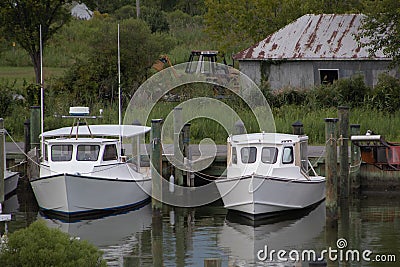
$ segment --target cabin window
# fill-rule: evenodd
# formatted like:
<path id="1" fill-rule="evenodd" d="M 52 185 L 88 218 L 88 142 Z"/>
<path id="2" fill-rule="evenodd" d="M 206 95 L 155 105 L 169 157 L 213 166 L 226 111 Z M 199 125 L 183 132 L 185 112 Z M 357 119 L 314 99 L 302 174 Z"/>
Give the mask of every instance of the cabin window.
<path id="1" fill-rule="evenodd" d="M 103 157 L 103 161 L 117 160 L 118 157 L 116 145 L 114 144 L 110 144 L 112 145 L 106 145 L 105 148 Z"/>
<path id="2" fill-rule="evenodd" d="M 256 157 L 257 151 L 256 147 L 243 147 L 241 150 L 241 157 L 242 163 L 254 163 L 256 161 Z"/>
<path id="3" fill-rule="evenodd" d="M 276 163 L 277 159 L 277 148 L 273 147 L 263 147 L 261 157 L 261 161 L 264 163 L 272 164 Z"/>
<path id="4" fill-rule="evenodd" d="M 284 147 L 283 150 L 282 163 L 284 164 L 288 164 L 293 163 L 293 147 Z"/>
<path id="5" fill-rule="evenodd" d="M 73 145 L 52 145 L 51 148 L 51 157 L 52 161 L 56 162 L 59 161 L 70 161 L 72 158 Z"/>
<path id="6" fill-rule="evenodd" d="M 236 147 L 233 147 L 232 150 L 232 164 L 237 164 L 237 154 Z"/>
<path id="7" fill-rule="evenodd" d="M 77 155 L 76 157 L 77 161 L 97 161 L 99 153 L 100 147 L 99 145 L 78 145 L 77 150 Z"/>

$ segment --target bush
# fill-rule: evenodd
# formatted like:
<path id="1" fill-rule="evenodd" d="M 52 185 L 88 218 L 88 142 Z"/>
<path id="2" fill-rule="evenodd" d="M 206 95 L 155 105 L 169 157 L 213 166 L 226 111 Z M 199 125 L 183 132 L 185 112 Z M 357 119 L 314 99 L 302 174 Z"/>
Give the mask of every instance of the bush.
<path id="1" fill-rule="evenodd" d="M 27 228 L 19 230 L 9 235 L 7 244 L 0 249 L 0 266 L 4 267 L 9 266 L 106 266 L 106 262 L 101 258 L 102 252 L 86 241 L 81 241 L 70 238 L 68 234 L 64 233 L 57 229 L 51 229 L 46 226 L 44 221 L 36 221 Z"/>
<path id="2" fill-rule="evenodd" d="M 400 80 L 397 79 L 389 75 L 385 74 L 381 74 L 378 79 L 378 82 L 376 86 L 373 91 L 372 96 L 369 103 L 371 107 L 384 111 L 390 112 L 391 113 L 400 110 Z"/>

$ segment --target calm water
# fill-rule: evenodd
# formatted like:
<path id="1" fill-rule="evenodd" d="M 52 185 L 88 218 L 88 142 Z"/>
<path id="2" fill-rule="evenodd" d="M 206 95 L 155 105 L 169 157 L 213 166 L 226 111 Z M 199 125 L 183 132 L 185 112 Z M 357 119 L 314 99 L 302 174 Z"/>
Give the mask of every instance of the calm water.
<path id="1" fill-rule="evenodd" d="M 398 263 L 360 262 L 354 261 L 328 262 L 329 266 L 400 266 L 400 195 L 381 194 L 374 196 L 363 197 L 359 200 L 339 204 L 341 211 L 337 227 L 326 226 L 325 217 L 325 203 L 323 202 L 315 208 L 298 213 L 287 214 L 278 218 L 260 221 L 255 225 L 236 214 L 228 213 L 223 207 L 220 201 L 207 206 L 192 209 L 176 208 L 164 206 L 161 217 L 152 215 L 151 203 L 139 209 L 112 216 L 69 223 L 42 215 L 39 211 L 29 185 L 23 185 L 5 203 L 4 212 L 12 213 L 14 219 L 7 224 L 9 232 L 26 227 L 35 220 L 44 219 L 49 227 L 54 227 L 70 234 L 92 242 L 104 252 L 104 257 L 110 266 L 123 266 L 123 261 L 142 266 L 204 266 L 204 260 L 210 258 L 222 258 L 222 266 L 308 266 L 308 263 L 278 262 L 262 262 L 257 259 L 257 252 L 267 246 L 268 252 L 281 249 L 287 252 L 286 256 L 294 251 L 314 250 L 318 255 L 325 249 L 337 249 L 337 239 L 344 238 L 348 245 L 342 248 L 343 254 L 348 250 L 359 250 L 360 254 L 366 250 L 372 250 L 371 259 L 378 254 L 386 255 L 395 255 Z M 0 232 L 4 233 L 4 223 L 0 223 Z"/>

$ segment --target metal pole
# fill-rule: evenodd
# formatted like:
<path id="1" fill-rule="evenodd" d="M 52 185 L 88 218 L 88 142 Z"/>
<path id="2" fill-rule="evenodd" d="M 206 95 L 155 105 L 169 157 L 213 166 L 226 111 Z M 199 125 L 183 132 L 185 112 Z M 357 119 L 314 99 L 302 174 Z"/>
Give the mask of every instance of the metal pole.
<path id="1" fill-rule="evenodd" d="M 360 188 L 360 175 L 361 159 L 361 155 L 360 148 L 352 143 L 351 144 L 351 170 L 350 174 L 351 182 L 351 189 L 352 193 L 358 193 Z M 351 124 L 350 127 L 350 132 L 351 136 L 356 135 L 360 135 L 360 125 L 358 124 Z"/>
<path id="2" fill-rule="evenodd" d="M 40 107 L 38 106 L 31 106 L 30 113 L 30 123 L 31 121 L 30 128 L 30 139 L 31 149 L 34 148 L 40 149 L 40 141 L 39 137 L 41 130 L 40 113 L 41 115 Z"/>
<path id="3" fill-rule="evenodd" d="M 345 106 L 338 106 L 339 126 L 339 134 L 340 138 L 339 149 L 340 170 L 339 187 L 339 196 L 342 198 L 349 198 L 349 158 L 348 151 L 349 129 L 349 107 Z"/>
<path id="4" fill-rule="evenodd" d="M 326 211 L 327 219 L 332 220 L 337 220 L 337 156 L 336 139 L 337 137 L 336 124 L 339 120 L 336 118 L 326 118 L 325 121 L 326 125 L 325 129 L 326 141 L 326 161 L 325 165 L 326 181 Z"/>
<path id="5" fill-rule="evenodd" d="M 151 143 L 152 147 L 151 158 L 151 165 L 152 187 L 152 204 L 153 210 L 161 210 L 162 206 L 161 200 L 162 198 L 162 152 L 161 135 L 161 131 L 163 120 L 161 119 L 153 119 L 151 122 L 152 127 L 151 128 Z"/>
<path id="6" fill-rule="evenodd" d="M 182 124 L 182 109 L 181 107 L 178 107 L 174 108 L 174 156 L 175 160 L 182 164 L 183 164 L 183 156 L 182 152 L 183 148 L 180 146 L 180 142 L 181 138 L 180 139 Z M 183 186 L 183 171 L 177 166 L 175 166 L 175 180 L 178 185 Z"/>
<path id="7" fill-rule="evenodd" d="M 5 172 L 5 137 L 4 122 L 3 118 L 0 118 L 0 204 L 4 202 L 5 198 L 4 194 L 5 192 L 4 187 L 4 183 L 5 176 L 4 178 Z"/>

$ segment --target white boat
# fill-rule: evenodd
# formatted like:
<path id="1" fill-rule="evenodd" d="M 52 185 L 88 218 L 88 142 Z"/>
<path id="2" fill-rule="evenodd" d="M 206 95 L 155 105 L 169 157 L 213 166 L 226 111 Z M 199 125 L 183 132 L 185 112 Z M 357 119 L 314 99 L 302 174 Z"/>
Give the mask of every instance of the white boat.
<path id="1" fill-rule="evenodd" d="M 18 185 L 19 175 L 19 173 L 17 172 L 13 172 L 6 170 L 4 172 L 4 195 L 6 196 L 10 194 L 16 190 Z"/>
<path id="2" fill-rule="evenodd" d="M 228 213 L 227 217 L 217 236 L 218 246 L 229 255 L 229 266 L 302 266 L 294 263 L 289 259 L 280 262 L 277 258 L 277 252 L 281 250 L 286 251 L 286 255 L 282 257 L 288 257 L 288 253 L 292 250 L 300 251 L 305 250 L 315 249 L 318 256 L 321 251 L 316 249 L 323 237 L 325 222 L 325 203 L 324 201 L 308 209 L 304 209 L 259 221 L 261 223 L 255 226 L 245 217 L 235 214 Z M 260 250 L 265 251 L 265 246 L 267 246 L 267 256 L 264 252 L 258 255 Z M 260 261 L 259 256 L 263 257 L 268 256 L 264 261 Z M 270 254 L 271 251 L 276 253 Z"/>
<path id="3" fill-rule="evenodd" d="M 305 208 L 325 199 L 325 178 L 316 174 L 308 160 L 307 155 L 308 137 L 295 135 L 271 133 L 254 133 L 250 134 L 236 135 L 228 137 L 227 174 L 226 178 L 220 178 L 216 180 L 217 187 L 224 203 L 225 208 L 241 212 L 254 218 L 260 215 L 273 215 L 279 212 L 295 209 Z M 313 175 L 309 174 L 310 170 Z"/>
<path id="4" fill-rule="evenodd" d="M 44 155 L 40 164 L 40 176 L 29 180 L 39 206 L 41 210 L 71 217 L 96 213 L 111 212 L 118 210 L 130 208 L 146 203 L 150 199 L 151 185 L 151 178 L 149 174 L 140 173 L 140 167 L 126 161 L 126 157 L 121 154 L 121 137 L 131 138 L 149 131 L 150 127 L 129 125 L 78 125 L 66 127 L 43 133 L 44 145 Z"/>

